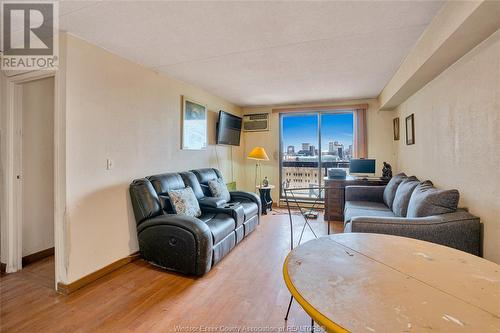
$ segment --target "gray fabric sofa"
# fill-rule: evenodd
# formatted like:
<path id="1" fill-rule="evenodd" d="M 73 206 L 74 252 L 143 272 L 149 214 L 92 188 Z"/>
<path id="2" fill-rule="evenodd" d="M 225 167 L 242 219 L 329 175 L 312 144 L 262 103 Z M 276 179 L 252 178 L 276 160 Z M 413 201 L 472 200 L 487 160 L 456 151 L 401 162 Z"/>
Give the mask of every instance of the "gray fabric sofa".
<path id="1" fill-rule="evenodd" d="M 480 219 L 464 210 L 457 208 L 459 195 L 457 190 L 446 191 L 435 189 L 430 181 L 421 182 L 417 180 L 417 184 L 409 184 L 417 179 L 401 174 L 396 176 L 385 186 L 347 186 L 345 190 L 344 232 L 354 232 L 381 233 L 419 239 L 447 246 L 476 255 L 481 255 L 481 228 Z M 401 190 L 397 191 L 402 183 Z"/>

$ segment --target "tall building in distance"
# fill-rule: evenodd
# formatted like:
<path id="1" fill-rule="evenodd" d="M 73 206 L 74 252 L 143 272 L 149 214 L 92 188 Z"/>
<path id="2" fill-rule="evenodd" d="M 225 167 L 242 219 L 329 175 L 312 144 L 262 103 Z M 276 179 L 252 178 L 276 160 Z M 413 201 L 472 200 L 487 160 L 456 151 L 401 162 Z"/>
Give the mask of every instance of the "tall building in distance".
<path id="1" fill-rule="evenodd" d="M 310 143 L 302 143 L 302 148 L 301 150 L 305 151 L 309 151 Z"/>
<path id="2" fill-rule="evenodd" d="M 327 154 L 328 155 L 338 156 L 341 160 L 346 154 L 345 149 L 343 144 L 338 142 L 339 141 L 330 141 L 328 146 L 329 148 Z"/>
<path id="3" fill-rule="evenodd" d="M 330 141 L 329 143 L 329 147 L 328 152 L 330 153 L 334 152 L 334 142 Z"/>
<path id="4" fill-rule="evenodd" d="M 287 153 L 288 155 L 292 155 L 295 154 L 295 147 L 292 145 L 291 145 L 287 147 Z"/>
<path id="5" fill-rule="evenodd" d="M 310 145 L 309 148 L 309 152 L 310 156 L 315 156 L 316 154 L 317 156 L 315 147 L 314 145 Z"/>

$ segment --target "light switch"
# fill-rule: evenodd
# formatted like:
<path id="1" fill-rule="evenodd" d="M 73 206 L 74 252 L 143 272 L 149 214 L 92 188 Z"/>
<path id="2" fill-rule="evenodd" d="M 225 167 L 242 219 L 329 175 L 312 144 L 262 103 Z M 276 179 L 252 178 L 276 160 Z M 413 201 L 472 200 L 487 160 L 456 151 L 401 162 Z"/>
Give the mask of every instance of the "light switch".
<path id="1" fill-rule="evenodd" d="M 108 170 L 112 170 L 114 166 L 113 160 L 108 158 L 106 162 L 106 169 Z"/>

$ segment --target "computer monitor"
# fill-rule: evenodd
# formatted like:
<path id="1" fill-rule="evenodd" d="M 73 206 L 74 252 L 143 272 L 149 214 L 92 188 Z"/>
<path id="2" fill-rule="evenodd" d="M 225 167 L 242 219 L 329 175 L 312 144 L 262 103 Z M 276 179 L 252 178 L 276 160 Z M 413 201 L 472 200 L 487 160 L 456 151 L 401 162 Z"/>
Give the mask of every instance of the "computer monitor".
<path id="1" fill-rule="evenodd" d="M 376 160 L 374 159 L 351 159 L 350 161 L 349 170 L 349 174 L 355 176 L 373 176 L 376 172 Z"/>

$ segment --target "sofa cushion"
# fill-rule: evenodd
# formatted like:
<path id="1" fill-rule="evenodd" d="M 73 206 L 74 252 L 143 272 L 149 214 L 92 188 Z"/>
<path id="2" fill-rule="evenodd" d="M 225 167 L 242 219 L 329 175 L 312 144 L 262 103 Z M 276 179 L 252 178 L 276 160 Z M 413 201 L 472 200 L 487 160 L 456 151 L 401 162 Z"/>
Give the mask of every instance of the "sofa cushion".
<path id="1" fill-rule="evenodd" d="M 176 173 L 166 173 L 162 174 L 153 175 L 146 178 L 150 180 L 150 181 L 158 195 L 166 194 L 167 192 L 171 190 L 184 189 L 186 186 L 180 174 Z"/>
<path id="2" fill-rule="evenodd" d="M 229 215 L 220 213 L 221 214 L 216 214 L 213 218 L 209 219 L 206 223 L 208 225 L 213 236 L 213 243 L 214 245 L 218 243 L 235 230 L 236 227 L 235 222 Z"/>
<path id="3" fill-rule="evenodd" d="M 380 202 L 366 201 L 346 201 L 345 204 L 345 209 L 352 209 L 350 208 L 357 209 L 380 210 L 384 210 L 385 211 L 390 210 L 385 204 Z"/>
<path id="4" fill-rule="evenodd" d="M 202 212 L 202 214 L 197 218 L 199 219 L 205 223 L 214 218 L 217 214 L 212 212 Z"/>
<path id="5" fill-rule="evenodd" d="M 176 214 L 185 215 L 195 217 L 201 216 L 201 210 L 199 204 L 195 195 L 193 191 L 189 186 L 183 189 L 171 190 L 167 192 L 173 207 Z"/>
<path id="6" fill-rule="evenodd" d="M 227 202 L 229 202 L 231 198 L 230 194 L 224 181 L 222 178 L 218 178 L 213 180 L 208 181 L 208 185 L 211 193 L 213 197 L 221 198 Z"/>
<path id="7" fill-rule="evenodd" d="M 181 172 L 180 175 L 185 185 L 184 187 L 191 187 L 195 195 L 198 199 L 202 198 L 210 194 L 206 194 L 198 180 L 196 176 L 193 172 Z"/>
<path id="8" fill-rule="evenodd" d="M 344 220 L 345 224 L 349 223 L 353 217 L 363 216 L 376 217 L 395 217 L 394 213 L 389 209 L 386 206 L 384 210 L 382 206 L 378 206 L 377 209 L 369 208 L 365 208 L 361 206 L 356 207 L 347 205 L 345 209 L 344 214 Z M 384 205 L 381 202 L 380 205 Z M 355 202 L 358 203 L 360 202 Z"/>
<path id="9" fill-rule="evenodd" d="M 392 208 L 393 213 L 398 217 L 406 217 L 409 202 L 412 194 L 415 188 L 419 183 L 418 179 L 414 175 L 403 180 L 399 185 L 396 192 L 393 203 Z"/>
<path id="10" fill-rule="evenodd" d="M 454 189 L 450 190 L 440 190 L 434 187 L 431 181 L 428 180 L 419 184 L 412 193 L 408 207 L 407 217 L 423 217 L 456 212 L 460 196 L 458 190 Z"/>
<path id="11" fill-rule="evenodd" d="M 210 180 L 214 180 L 219 178 L 223 178 L 219 170 L 212 168 L 205 168 L 201 169 L 191 170 L 191 173 L 195 174 L 195 178 L 196 177 L 205 196 L 211 196 L 211 193 L 209 188 L 208 183 Z M 197 194 L 196 192 L 195 190 L 195 194 Z"/>
<path id="12" fill-rule="evenodd" d="M 397 189 L 400 184 L 403 180 L 407 178 L 406 174 L 402 173 L 400 173 L 391 178 L 391 179 L 384 189 L 383 198 L 384 203 L 391 209 L 392 209 L 393 203 Z"/>

